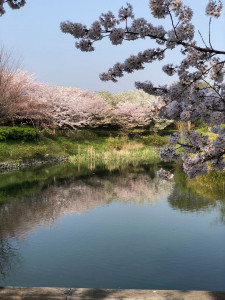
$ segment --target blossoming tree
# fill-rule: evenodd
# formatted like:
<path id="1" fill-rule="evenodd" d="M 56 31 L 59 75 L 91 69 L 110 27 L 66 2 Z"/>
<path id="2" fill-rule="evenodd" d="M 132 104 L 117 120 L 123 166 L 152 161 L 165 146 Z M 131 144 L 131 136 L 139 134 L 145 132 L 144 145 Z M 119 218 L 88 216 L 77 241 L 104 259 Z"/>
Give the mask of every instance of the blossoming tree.
<path id="1" fill-rule="evenodd" d="M 46 91 L 43 91 L 42 85 L 35 80 L 34 76 L 30 76 L 25 72 L 19 70 L 17 64 L 15 60 L 12 56 L 10 52 L 7 52 L 3 46 L 0 50 L 0 124 L 2 125 L 10 124 L 14 125 L 20 123 L 26 123 L 31 124 L 36 127 L 40 124 L 48 126 L 52 123 L 52 116 L 48 113 L 47 106 L 47 100 L 43 97 Z M 39 93 L 42 92 L 42 95 Z"/>
<path id="2" fill-rule="evenodd" d="M 92 93 L 87 90 L 82 90 L 78 88 L 57 86 L 53 86 L 48 88 L 48 97 L 47 95 L 49 113 L 52 115 L 56 123 L 56 127 L 60 129 L 73 128 L 71 129 L 85 128 L 96 128 L 105 125 L 109 122 L 111 109 L 104 100 L 100 96 L 95 93 Z"/>
<path id="3" fill-rule="evenodd" d="M 161 117 L 177 121 L 192 121 L 201 120 L 212 127 L 212 132 L 217 134 L 217 138 L 211 141 L 208 136 L 192 130 L 183 131 L 182 137 L 177 133 L 170 137 L 170 143 L 160 153 L 160 157 L 166 161 L 182 159 L 185 172 L 192 178 L 208 171 L 208 161 L 216 170 L 223 170 L 225 166 L 224 156 L 225 152 L 225 128 L 221 125 L 225 123 L 225 90 L 224 75 L 225 71 L 224 62 L 225 50 L 215 49 L 211 41 L 211 23 L 213 18 L 220 18 L 223 6 L 222 1 L 208 0 L 206 8 L 206 14 L 209 18 L 209 36 L 207 44 L 200 32 L 199 33 L 204 46 L 199 45 L 195 39 L 195 27 L 191 22 L 193 14 L 192 9 L 184 4 L 182 0 L 149 0 L 149 7 L 153 16 L 159 19 L 170 18 L 172 28 L 168 29 L 161 26 L 155 26 L 143 18 L 134 18 L 132 5 L 127 2 L 127 6 L 119 9 L 118 18 L 111 12 L 101 14 L 100 18 L 88 28 L 84 25 L 68 21 L 60 23 L 62 32 L 70 34 L 77 40 L 76 48 L 86 52 L 94 51 L 94 43 L 108 37 L 113 45 L 120 45 L 125 40 L 130 41 L 148 38 L 155 41 L 157 47 L 140 52 L 136 55 L 132 55 L 122 63 L 117 63 L 105 73 L 100 74 L 100 79 L 104 81 L 111 81 L 115 82 L 126 73 L 131 73 L 137 70 L 145 69 L 143 64 L 163 60 L 167 52 L 178 47 L 184 57 L 180 64 L 166 64 L 162 69 L 169 76 L 177 75 L 179 80 L 171 86 L 165 85 L 156 87 L 149 81 L 135 83 L 136 87 L 152 95 L 160 97 L 160 100 L 164 103 L 160 110 Z M 162 170 L 158 174 L 163 178 L 171 178 L 171 174 Z M 200 85 L 203 81 L 206 85 Z"/>
<path id="4" fill-rule="evenodd" d="M 72 87 L 54 86 L 38 82 L 34 76 L 20 70 L 13 63 L 13 58 L 2 48 L 0 51 L 0 125 L 30 125 L 36 128 L 57 129 L 63 130 L 68 129 L 93 128 L 116 126 L 125 129 L 130 129 L 149 126 L 157 117 L 157 113 L 149 107 L 149 103 L 133 103 L 126 97 L 119 101 L 116 106 L 111 103 L 98 93 L 91 93 L 90 91 Z"/>

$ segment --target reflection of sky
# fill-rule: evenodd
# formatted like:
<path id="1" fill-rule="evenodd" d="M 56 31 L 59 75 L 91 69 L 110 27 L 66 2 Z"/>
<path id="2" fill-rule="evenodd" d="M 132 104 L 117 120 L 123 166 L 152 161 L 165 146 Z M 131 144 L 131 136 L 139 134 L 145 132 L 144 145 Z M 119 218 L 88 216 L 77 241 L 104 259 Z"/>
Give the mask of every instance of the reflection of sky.
<path id="1" fill-rule="evenodd" d="M 106 206 L 98 207 L 80 215 L 72 214 L 63 216 L 57 220 L 52 227 L 39 226 L 35 233 L 29 233 L 25 240 L 18 242 L 23 260 L 20 267 L 7 279 L 6 284 L 12 285 L 43 286 L 81 287 L 116 288 L 185 289 L 216 290 L 224 290 L 225 263 L 224 254 L 225 246 L 223 226 L 211 225 L 217 213 L 216 211 L 199 216 L 195 213 L 183 214 L 178 211 L 173 211 L 169 206 L 166 198 L 152 206 L 146 205 L 139 206 L 129 203 L 111 203 Z"/>
<path id="2" fill-rule="evenodd" d="M 110 10 L 116 14 L 119 8 L 128 1 L 122 0 L 111 1 L 99 0 L 74 1 L 68 0 L 54 0 L 54 6 L 52 1 L 40 0 L 29 0 L 26 5 L 18 11 L 7 9 L 7 13 L 0 19 L 0 43 L 5 45 L 8 48 L 13 48 L 16 55 L 22 58 L 23 64 L 23 68 L 31 73 L 36 73 L 39 80 L 43 82 L 48 82 L 60 85 L 79 87 L 83 89 L 100 90 L 108 90 L 112 92 L 134 89 L 134 82 L 140 80 L 140 81 L 151 80 L 156 84 L 173 82 L 177 79 L 166 76 L 161 70 L 161 68 L 164 62 L 157 62 L 147 66 L 145 70 L 140 71 L 127 75 L 116 84 L 108 82 L 108 83 L 101 82 L 98 77 L 98 74 L 113 66 L 117 61 L 122 62 L 131 54 L 135 54 L 147 48 L 157 47 L 158 45 L 147 39 L 128 43 L 126 42 L 121 46 L 113 46 L 107 41 L 102 41 L 96 45 L 96 52 L 92 53 L 82 53 L 74 48 L 74 39 L 70 36 L 61 33 L 59 27 L 60 21 L 70 20 L 76 22 L 80 22 L 89 25 L 98 18 L 101 13 Z M 191 6 L 196 12 L 193 22 L 201 32 L 208 44 L 208 23 L 209 19 L 205 16 L 205 6 L 208 1 L 184 0 L 184 3 Z M 150 13 L 148 6 L 149 0 L 129 0 L 134 7 L 136 17 L 144 17 L 155 25 L 163 24 L 166 29 L 171 28 L 169 21 L 161 20 L 154 20 Z M 212 37 L 212 43 L 215 48 L 220 50 L 225 48 L 225 36 L 221 33 L 221 28 L 225 28 L 224 13 L 222 18 L 217 20 L 213 20 L 212 25 L 213 32 Z M 181 56 L 180 52 L 168 51 L 166 58 L 165 63 L 174 62 L 176 64 Z M 199 45 L 203 45 L 199 34 L 197 32 L 196 37 Z"/>

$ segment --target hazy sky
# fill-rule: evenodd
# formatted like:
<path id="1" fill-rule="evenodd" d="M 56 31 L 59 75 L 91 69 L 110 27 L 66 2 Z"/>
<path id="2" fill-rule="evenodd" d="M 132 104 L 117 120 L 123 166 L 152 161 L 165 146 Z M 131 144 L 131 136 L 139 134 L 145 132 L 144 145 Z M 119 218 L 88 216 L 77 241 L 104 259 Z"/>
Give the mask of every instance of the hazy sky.
<path id="1" fill-rule="evenodd" d="M 89 25 L 98 18 L 101 13 L 110 10 L 116 15 L 119 8 L 127 2 L 126 0 L 82 0 L 27 0 L 27 4 L 19 10 L 11 10 L 6 6 L 7 11 L 5 15 L 0 18 L 0 43 L 8 49 L 12 49 L 16 57 L 22 58 L 22 69 L 27 70 L 30 74 L 35 74 L 39 81 L 53 84 L 77 87 L 94 91 L 106 90 L 111 92 L 124 91 L 134 89 L 134 83 L 136 80 L 141 81 L 150 80 L 156 84 L 172 83 L 176 79 L 169 77 L 162 72 L 161 68 L 163 64 L 170 62 L 177 62 L 181 56 L 179 52 L 169 51 L 164 62 L 157 62 L 146 66 L 145 70 L 126 75 L 116 83 L 106 82 L 101 82 L 99 78 L 99 73 L 106 71 L 117 62 L 122 62 L 131 54 L 136 54 L 140 51 L 155 47 L 155 43 L 149 39 L 130 42 L 126 42 L 121 46 L 114 46 L 106 39 L 96 44 L 96 52 L 88 53 L 81 52 L 73 46 L 75 41 L 72 36 L 61 33 L 59 26 L 61 21 L 70 20 L 70 21 L 79 22 Z M 209 19 L 205 16 L 205 6 L 208 0 L 184 0 L 184 2 L 192 7 L 195 12 L 193 22 L 208 41 L 208 23 Z M 144 17 L 154 24 L 163 24 L 166 28 L 170 28 L 169 20 L 155 20 L 150 13 L 148 6 L 148 0 L 130 0 L 129 2 L 134 6 L 135 17 Z M 212 25 L 213 31 L 212 39 L 214 48 L 225 49 L 225 10 L 223 10 L 223 19 L 214 20 Z M 202 44 L 198 34 L 196 39 Z"/>

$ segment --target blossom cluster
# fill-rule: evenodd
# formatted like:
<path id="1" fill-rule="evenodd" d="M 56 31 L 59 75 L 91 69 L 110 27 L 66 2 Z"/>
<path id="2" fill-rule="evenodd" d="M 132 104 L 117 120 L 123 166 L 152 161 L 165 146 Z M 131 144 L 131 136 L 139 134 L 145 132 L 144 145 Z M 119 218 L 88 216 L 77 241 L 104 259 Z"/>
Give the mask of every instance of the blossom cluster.
<path id="1" fill-rule="evenodd" d="M 127 2 L 127 7 L 122 7 L 120 8 L 118 13 L 118 17 L 120 21 L 124 21 L 128 19 L 129 18 L 133 19 L 134 18 L 133 9 L 132 5 L 128 3 Z"/>
<path id="2" fill-rule="evenodd" d="M 223 5 L 224 4 L 220 1 L 210 0 L 206 8 L 206 15 L 208 15 L 208 16 L 217 18 L 220 17 L 222 11 Z"/>
<path id="3" fill-rule="evenodd" d="M 159 154 L 160 158 L 164 161 L 179 161 L 181 159 L 181 155 L 177 152 L 175 147 L 170 145 L 165 146 L 162 150 L 161 150 Z"/>
<path id="4" fill-rule="evenodd" d="M 4 1 L 6 0 L 0 0 L 0 16 L 1 16 L 5 13 L 4 4 L 5 3 L 6 3 L 11 7 L 9 8 L 15 9 L 19 9 L 26 4 L 26 0 L 10 0 Z"/>
<path id="5" fill-rule="evenodd" d="M 197 155 L 192 158 L 193 157 L 185 156 L 183 158 L 183 166 L 184 170 L 188 175 L 191 178 L 201 175 L 207 172 L 208 172 L 208 167 L 204 158 L 201 154 L 197 154 Z"/>

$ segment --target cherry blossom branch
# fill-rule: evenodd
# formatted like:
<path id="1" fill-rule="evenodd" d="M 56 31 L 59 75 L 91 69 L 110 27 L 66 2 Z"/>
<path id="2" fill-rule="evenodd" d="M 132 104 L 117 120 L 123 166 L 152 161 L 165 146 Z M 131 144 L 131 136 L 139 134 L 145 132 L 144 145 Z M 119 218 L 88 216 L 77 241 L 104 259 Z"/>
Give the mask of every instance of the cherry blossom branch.
<path id="1" fill-rule="evenodd" d="M 143 18 L 134 19 L 133 11 L 132 7 L 129 3 L 127 9 L 121 8 L 119 12 L 119 20 L 110 12 L 101 15 L 100 22 L 95 22 L 90 29 L 78 23 L 61 23 L 62 32 L 69 33 L 81 40 L 76 46 L 83 51 L 95 51 L 91 43 L 97 39 L 101 40 L 107 33 L 113 45 L 120 45 L 125 40 L 131 41 L 139 39 L 150 38 L 160 45 L 165 45 L 165 49 L 150 49 L 131 56 L 122 63 L 117 63 L 105 73 L 101 74 L 100 78 L 104 81 L 111 80 L 117 82 L 116 78 L 122 77 L 124 72 L 131 73 L 135 70 L 143 69 L 145 63 L 151 63 L 156 60 L 163 60 L 165 51 L 169 49 L 174 50 L 177 46 L 181 46 L 181 53 L 186 56 L 177 67 L 172 64 L 164 65 L 162 69 L 168 76 L 179 75 L 179 81 L 170 86 L 165 85 L 156 87 L 149 81 L 135 83 L 137 89 L 141 89 L 151 95 L 157 96 L 161 100 L 160 109 L 156 106 L 160 117 L 175 121 L 190 122 L 201 120 L 212 127 L 212 132 L 218 134 L 217 138 L 213 141 L 197 132 L 191 131 L 183 132 L 181 137 L 185 140 L 183 147 L 184 154 L 182 157 L 184 170 L 191 178 L 209 171 L 205 159 L 210 159 L 212 167 L 222 171 L 225 167 L 224 157 L 225 141 L 225 128 L 220 125 L 225 124 L 225 84 L 224 79 L 225 75 L 224 60 L 220 61 L 219 55 L 225 55 L 225 50 L 213 49 L 211 41 L 211 19 L 220 17 L 223 6 L 222 1 L 208 0 L 206 7 L 206 15 L 210 17 L 209 26 L 209 47 L 206 43 L 200 31 L 198 31 L 204 46 L 200 47 L 194 39 L 195 29 L 191 21 L 193 14 L 191 8 L 183 4 L 183 0 L 149 0 L 149 7 L 154 18 L 162 19 L 169 16 L 172 24 L 172 30 L 165 30 L 163 26 L 154 26 Z M 178 145 L 181 138 L 177 133 L 170 137 L 170 144 L 161 151 L 160 157 L 165 160 L 181 160 L 181 155 L 173 145 Z M 126 21 L 126 28 L 116 28 L 122 21 Z M 133 19 L 132 25 L 128 27 L 128 18 Z M 173 14 L 179 20 L 175 26 Z M 165 178 L 168 174 L 162 171 L 161 175 Z M 214 81 L 212 85 L 207 79 Z"/>

